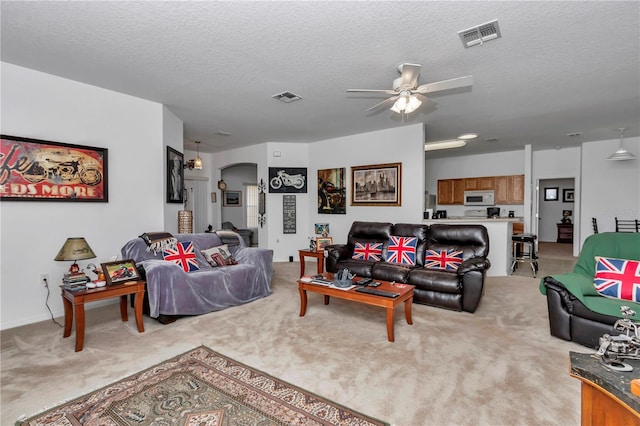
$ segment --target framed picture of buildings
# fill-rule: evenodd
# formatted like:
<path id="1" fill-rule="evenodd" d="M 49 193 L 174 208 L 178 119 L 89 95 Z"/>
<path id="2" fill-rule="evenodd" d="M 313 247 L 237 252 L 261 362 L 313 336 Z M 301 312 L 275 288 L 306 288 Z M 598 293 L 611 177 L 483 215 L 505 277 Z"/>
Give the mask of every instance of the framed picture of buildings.
<path id="1" fill-rule="evenodd" d="M 108 202 L 108 149 L 5 135 L 1 135 L 0 148 L 0 200 L 5 201 L 59 201 L 82 202 Z"/>
<path id="2" fill-rule="evenodd" d="M 351 196 L 351 206 L 401 206 L 401 167 L 402 163 L 389 163 L 383 164 L 351 167 L 351 172 L 352 176 L 351 183 L 352 187 Z"/>

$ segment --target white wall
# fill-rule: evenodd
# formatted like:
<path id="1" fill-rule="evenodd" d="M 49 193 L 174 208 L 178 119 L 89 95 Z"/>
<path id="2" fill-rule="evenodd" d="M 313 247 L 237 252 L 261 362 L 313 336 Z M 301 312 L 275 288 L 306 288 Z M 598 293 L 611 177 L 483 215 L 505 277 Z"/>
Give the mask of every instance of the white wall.
<path id="1" fill-rule="evenodd" d="M 63 316 L 63 309 L 58 287 L 64 272 L 68 270 L 71 262 L 57 262 L 53 260 L 67 237 L 84 236 L 97 256 L 93 263 L 109 261 L 111 256 L 119 255 L 121 246 L 128 240 L 146 231 L 162 229 L 164 222 L 164 179 L 163 108 L 159 104 L 1 62 L 1 91 L 1 132 L 8 135 L 108 148 L 109 203 L 30 202 L 14 201 L 0 203 L 1 229 L 0 246 L 1 250 L 0 279 L 1 305 L 0 328 L 4 329 L 48 319 L 49 315 L 44 302 L 48 292 L 40 283 L 40 273 L 49 273 L 51 294 L 49 304 L 55 316 Z M 80 261 L 84 268 L 89 261 Z"/>
<path id="2" fill-rule="evenodd" d="M 179 152 L 183 150 L 183 122 L 163 105 L 162 111 L 163 115 L 163 142 L 164 160 L 162 164 L 163 172 L 163 176 L 167 176 L 167 164 L 166 159 L 167 151 L 166 147 L 169 146 Z M 164 225 L 163 229 L 158 229 L 158 231 L 164 230 L 173 233 L 177 233 L 178 229 L 178 211 L 183 210 L 185 206 L 181 203 L 166 203 L 167 183 L 166 177 L 163 182 L 165 202 L 164 207 Z M 185 156 L 185 161 L 190 158 Z"/>
<path id="3" fill-rule="evenodd" d="M 603 141 L 584 143 L 582 153 L 582 182 L 581 201 L 582 215 L 583 219 L 581 223 L 581 244 L 587 237 L 593 233 L 591 221 L 592 216 L 598 220 L 599 232 L 611 232 L 615 230 L 615 217 L 622 219 L 640 219 L 640 159 L 624 161 L 614 161 L 605 159 L 618 149 L 619 140 L 607 140 Z M 640 156 L 640 138 L 625 138 L 624 143 L 626 148 L 636 156 Z"/>
<path id="4" fill-rule="evenodd" d="M 258 182 L 261 178 L 267 183 L 268 167 L 307 167 L 308 189 L 307 194 L 295 194 L 297 211 L 296 234 L 283 234 L 282 208 L 283 194 L 267 194 L 265 228 L 259 228 L 259 246 L 274 249 L 274 261 L 287 261 L 291 255 L 297 261 L 298 249 L 308 247 L 308 237 L 314 236 L 314 223 L 329 223 L 332 236 L 335 242 L 345 242 L 348 231 L 353 221 L 360 220 L 418 223 L 422 220 L 422 208 L 424 187 L 422 177 L 424 172 L 423 149 L 424 137 L 422 124 L 332 139 L 310 144 L 272 142 L 213 154 L 213 167 L 218 173 L 214 180 L 219 179 L 219 170 L 234 164 L 251 162 L 258 164 Z M 347 206 L 347 215 L 326 215 L 317 213 L 317 187 L 316 182 L 318 169 L 345 167 L 347 175 L 347 188 L 351 183 L 350 166 L 381 164 L 402 162 L 402 207 L 383 207 Z"/>

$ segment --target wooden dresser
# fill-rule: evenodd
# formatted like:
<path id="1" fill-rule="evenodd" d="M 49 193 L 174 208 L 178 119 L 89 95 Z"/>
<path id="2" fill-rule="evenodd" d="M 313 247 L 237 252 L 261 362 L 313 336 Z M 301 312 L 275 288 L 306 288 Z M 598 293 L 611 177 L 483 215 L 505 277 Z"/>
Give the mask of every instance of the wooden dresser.
<path id="1" fill-rule="evenodd" d="M 573 224 L 557 223 L 557 243 L 573 243 Z"/>

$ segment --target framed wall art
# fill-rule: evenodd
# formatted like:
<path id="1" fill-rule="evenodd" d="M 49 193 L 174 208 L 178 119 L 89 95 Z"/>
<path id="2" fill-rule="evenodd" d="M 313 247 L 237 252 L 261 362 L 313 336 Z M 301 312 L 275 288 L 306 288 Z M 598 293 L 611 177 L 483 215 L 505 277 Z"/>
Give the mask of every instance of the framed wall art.
<path id="1" fill-rule="evenodd" d="M 269 167 L 269 193 L 307 193 L 307 168 L 301 168 Z"/>
<path id="2" fill-rule="evenodd" d="M 351 206 L 401 206 L 401 163 L 390 163 L 385 164 L 351 167 L 352 178 Z"/>
<path id="3" fill-rule="evenodd" d="M 237 191 L 227 190 L 223 192 L 223 207 L 240 207 L 242 204 L 242 191 Z"/>
<path id="4" fill-rule="evenodd" d="M 133 281 L 139 279 L 140 276 L 136 268 L 135 261 L 132 259 L 128 259 L 113 262 L 101 263 L 102 270 L 105 275 L 107 285 L 112 285 L 128 281 Z"/>
<path id="5" fill-rule="evenodd" d="M 559 188 L 557 187 L 546 187 L 548 188 L 544 188 L 544 201 L 558 201 L 558 194 Z"/>
<path id="6" fill-rule="evenodd" d="M 563 202 L 574 202 L 574 195 L 575 197 L 574 189 L 572 188 L 570 189 L 563 189 Z"/>
<path id="7" fill-rule="evenodd" d="M 0 148 L 0 200 L 5 201 L 61 201 L 84 202 L 108 202 L 108 149 L 5 135 L 1 135 Z"/>
<path id="8" fill-rule="evenodd" d="M 336 168 L 332 169 L 326 169 L 318 170 L 318 214 L 346 214 L 346 191 L 345 168 Z"/>
<path id="9" fill-rule="evenodd" d="M 167 179 L 167 185 L 166 183 L 167 190 L 166 203 L 184 203 L 184 157 L 182 153 L 168 146 L 167 147 L 166 167 Z"/>

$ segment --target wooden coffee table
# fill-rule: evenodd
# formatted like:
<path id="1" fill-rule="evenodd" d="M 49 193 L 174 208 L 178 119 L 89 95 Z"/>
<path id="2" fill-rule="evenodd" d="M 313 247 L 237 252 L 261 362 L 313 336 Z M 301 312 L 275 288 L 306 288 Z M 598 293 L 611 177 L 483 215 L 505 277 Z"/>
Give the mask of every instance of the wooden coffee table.
<path id="1" fill-rule="evenodd" d="M 368 294 L 355 291 L 358 286 L 348 290 L 344 290 L 329 286 L 319 284 L 309 283 L 298 280 L 298 282 L 301 304 L 300 316 L 304 316 L 306 312 L 307 302 L 307 291 L 324 295 L 324 304 L 328 306 L 330 297 L 336 297 L 342 299 L 349 300 L 369 305 L 382 307 L 386 309 L 386 317 L 388 341 L 394 342 L 394 311 L 397 306 L 404 303 L 405 307 L 405 315 L 407 323 L 411 325 L 412 323 L 411 311 L 414 292 L 414 286 L 406 284 L 398 284 L 392 285 L 390 282 L 375 280 L 381 283 L 376 289 L 400 294 L 394 298 Z M 331 274 L 323 274 L 327 279 L 332 280 Z"/>

